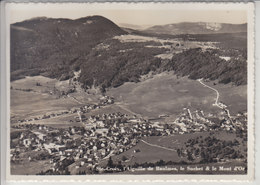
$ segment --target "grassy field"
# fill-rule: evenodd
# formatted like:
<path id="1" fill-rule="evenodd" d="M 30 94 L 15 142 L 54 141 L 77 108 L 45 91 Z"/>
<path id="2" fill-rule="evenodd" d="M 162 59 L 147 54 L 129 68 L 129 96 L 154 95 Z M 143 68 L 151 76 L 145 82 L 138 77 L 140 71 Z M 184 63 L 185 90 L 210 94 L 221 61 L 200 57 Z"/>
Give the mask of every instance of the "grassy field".
<path id="1" fill-rule="evenodd" d="M 137 162 L 137 163 L 152 162 L 156 162 L 162 159 L 165 161 L 172 161 L 179 162 L 181 159 L 178 157 L 177 152 L 158 148 L 151 146 L 148 145 L 142 142 L 139 142 L 137 145 L 130 149 L 125 152 L 121 153 L 120 155 L 114 156 L 113 155 L 112 160 L 116 162 L 117 161 L 122 160 L 122 157 L 125 156 L 131 161 L 123 162 L 121 163 L 125 164 L 130 164 L 132 165 Z M 134 149 L 135 150 L 139 148 L 140 152 L 134 153 Z"/>
<path id="2" fill-rule="evenodd" d="M 179 157 L 176 151 L 173 151 L 161 148 L 155 147 L 159 146 L 171 149 L 185 148 L 185 143 L 190 139 L 202 136 L 204 138 L 209 136 L 213 136 L 220 140 L 231 141 L 235 139 L 239 140 L 241 143 L 241 139 L 236 137 L 235 133 L 230 133 L 223 131 L 217 132 L 212 133 L 208 132 L 203 132 L 187 134 L 183 134 L 170 136 L 160 136 L 144 137 L 143 139 L 146 143 L 140 141 L 137 145 L 130 149 L 118 155 L 112 157 L 112 160 L 116 162 L 121 161 L 123 156 L 127 157 L 128 161 L 122 162 L 123 164 L 132 165 L 135 163 L 156 162 L 160 160 L 178 162 L 183 161 L 190 162 L 185 158 Z M 243 147 L 245 146 L 240 146 L 242 154 L 245 154 Z M 199 162 L 201 158 L 197 158 L 194 162 Z M 134 151 L 138 149 L 141 151 L 136 153 Z M 107 164 L 106 160 L 103 164 Z M 155 144 L 156 146 L 150 146 Z M 148 145 L 147 143 L 152 144 Z M 236 160 L 234 164 L 237 162 Z"/>
<path id="3" fill-rule="evenodd" d="M 84 125 L 80 122 L 75 122 L 75 117 L 79 115 L 76 112 L 75 114 L 71 114 L 59 116 L 57 117 L 51 118 L 40 120 L 31 121 L 22 123 L 23 124 L 35 124 L 44 125 L 55 128 L 67 128 L 75 126 L 82 126 Z M 18 125 L 21 123 L 13 123 L 13 125 Z M 74 122 L 70 122 L 70 120 L 74 120 Z"/>
<path id="4" fill-rule="evenodd" d="M 14 89 L 31 89 L 38 92 L 45 92 L 52 91 L 54 88 L 57 81 L 56 79 L 53 79 L 41 76 L 35 76 L 31 77 L 27 76 L 28 77 L 11 82 L 11 87 Z M 39 83 L 38 84 L 38 85 L 35 84 Z"/>
<path id="5" fill-rule="evenodd" d="M 201 136 L 207 136 L 210 134 L 207 132 L 204 132 L 200 133 L 184 134 L 180 135 L 164 136 L 156 136 L 144 138 L 144 140 L 152 144 L 154 144 L 162 146 L 169 148 L 177 149 L 178 148 L 182 147 L 187 140 L 194 137 Z"/>
<path id="6" fill-rule="evenodd" d="M 155 118 L 162 114 L 166 114 L 171 115 L 173 119 L 184 110 L 183 108 L 187 107 L 193 110 L 202 110 L 206 112 L 214 113 L 219 111 L 219 108 L 212 106 L 216 97 L 216 93 L 208 88 L 203 87 L 198 81 L 191 80 L 186 77 L 179 78 L 172 73 L 174 72 L 165 72 L 139 83 L 127 83 L 117 88 L 110 89 L 107 94 L 115 97 L 117 102 L 131 111 L 150 118 Z M 245 111 L 247 103 L 246 86 L 236 86 L 219 84 L 214 86 L 213 82 L 207 84 L 219 90 L 220 94 L 220 101 L 224 102 L 230 108 L 232 113 L 236 113 L 239 111 Z"/>
<path id="7" fill-rule="evenodd" d="M 115 104 L 111 104 L 101 108 L 102 109 L 97 109 L 91 111 L 91 112 L 84 114 L 87 116 L 93 115 L 97 115 L 108 114 L 118 112 L 129 115 L 132 115 L 132 112 L 129 111 L 124 109 L 121 107 Z"/>
<path id="8" fill-rule="evenodd" d="M 52 113 L 58 111 L 67 110 L 71 108 L 79 105 L 80 104 L 69 98 L 58 98 L 55 94 L 51 95 L 50 92 L 53 92 L 54 86 L 61 88 L 59 89 L 65 88 L 65 84 L 63 84 L 63 88 L 61 85 L 55 85 L 59 82 L 57 80 L 44 77 L 40 76 L 33 77 L 26 77 L 26 78 L 14 81 L 11 84 L 12 89 L 11 90 L 11 115 L 12 119 L 19 119 L 30 118 L 39 115 L 43 115 L 47 113 Z M 22 91 L 25 89 L 31 89 L 31 91 Z M 35 84 L 37 83 L 41 84 L 38 86 Z"/>
<path id="9" fill-rule="evenodd" d="M 56 111 L 68 110 L 69 109 L 76 106 L 80 106 L 78 105 L 80 104 L 68 98 L 61 98 L 59 99 L 54 96 L 46 94 L 31 92 L 25 92 L 17 90 L 11 90 L 11 117 L 15 119 L 17 119 L 30 118 L 35 116 L 42 115 L 55 112 Z"/>
<path id="10" fill-rule="evenodd" d="M 138 114 L 140 114 L 150 118 L 157 118 L 161 114 L 167 114 L 173 116 L 173 119 L 179 114 L 183 111 L 183 108 L 188 107 L 192 110 L 200 109 L 211 112 L 220 111 L 215 107 L 211 105 L 214 103 L 215 93 L 208 88 L 204 88 L 197 81 L 191 80 L 185 77 L 179 78 L 171 72 L 165 73 L 167 72 L 156 75 L 152 78 L 138 83 L 127 83 L 117 88 L 110 89 L 107 94 L 115 97 L 117 101 L 130 110 Z"/>
<path id="11" fill-rule="evenodd" d="M 60 81 L 41 76 L 35 76 L 33 77 L 26 77 L 26 78 L 14 81 L 11 84 L 12 87 L 11 92 L 11 119 L 14 120 L 23 119 L 27 119 L 42 116 L 45 114 L 49 114 L 63 111 L 68 110 L 75 107 L 79 107 L 88 103 L 96 103 L 100 100 L 98 100 L 101 96 L 100 94 L 86 93 L 81 89 L 73 93 L 68 94 L 71 97 L 62 96 L 64 97 L 59 97 L 55 94 L 50 94 L 50 92 L 53 92 L 54 87 L 59 91 L 65 90 L 69 88 L 69 81 Z M 82 124 L 78 122 L 71 122 L 70 120 L 75 121 L 75 117 L 78 116 L 76 112 L 73 114 L 67 114 L 47 119 L 30 121 L 22 124 L 39 124 L 46 125 L 58 128 L 66 128 L 72 126 L 82 126 Z M 133 113 L 126 109 L 122 109 L 120 106 L 112 104 L 101 109 L 97 109 L 85 114 L 87 116 L 101 114 L 105 113 L 106 114 L 110 113 L 119 112 L 130 115 Z M 75 101 L 72 97 L 76 98 L 79 101 Z M 27 89 L 31 89 L 31 91 L 23 91 Z M 36 85 L 37 82 L 41 85 Z"/>
<path id="12" fill-rule="evenodd" d="M 165 72 L 138 83 L 126 83 L 119 87 L 108 90 L 107 94 L 116 98 L 115 105 L 111 105 L 101 109 L 92 111 L 85 115 L 119 112 L 131 115 L 134 114 L 140 115 L 146 118 L 157 118 L 161 114 L 166 114 L 170 116 L 167 121 L 175 120 L 178 115 L 183 111 L 183 108 L 188 107 L 191 111 L 200 109 L 206 112 L 214 113 L 219 112 L 219 108 L 211 105 L 215 102 L 216 93 L 208 88 L 203 87 L 199 82 L 183 77 L 179 78 L 171 72 Z M 70 94 L 71 97 L 58 97 L 49 93 L 54 87 L 61 91 L 69 88 L 68 81 L 61 81 L 40 76 L 28 77 L 12 82 L 11 97 L 11 118 L 15 120 L 19 119 L 30 118 L 41 115 L 70 109 L 74 107 L 78 107 L 87 103 L 93 103 L 97 102 L 100 95 L 96 95 L 85 92 L 81 90 Z M 237 86 L 218 84 L 214 86 L 214 82 L 204 82 L 208 85 L 218 90 L 220 94 L 220 101 L 226 104 L 233 115 L 240 111 L 246 111 L 247 107 L 247 97 L 246 86 Z M 75 123 L 68 122 L 77 115 L 66 115 L 42 121 L 36 121 L 40 124 L 45 124 L 61 127 L 73 126 Z M 18 89 L 32 89 L 32 91 L 23 91 Z M 35 84 L 40 82 L 40 87 Z M 74 97 L 80 101 L 75 101 Z"/>
<path id="13" fill-rule="evenodd" d="M 79 91 L 69 94 L 70 98 L 65 96 L 60 97 L 59 94 L 54 92 L 55 90 L 59 92 L 69 90 L 67 89 L 71 88 L 68 81 L 60 81 L 41 76 L 36 76 L 32 77 L 29 77 L 11 82 L 11 119 L 15 120 L 32 118 L 43 115 L 68 110 L 75 107 L 79 107 L 88 103 L 97 103 L 97 99 L 101 96 L 85 93 L 84 91 Z M 65 115 L 57 118 L 48 119 L 48 121 L 44 120 L 48 125 L 51 121 L 54 124 L 62 124 L 65 120 L 65 126 L 72 116 L 76 115 Z M 40 125 L 44 121 L 38 121 Z M 74 100 L 75 97 L 79 101 Z"/>
<path id="14" fill-rule="evenodd" d="M 37 161 L 31 161 L 29 162 L 25 161 L 22 163 L 17 164 L 15 163 L 11 163 L 11 174 L 14 175 L 37 175 L 35 174 L 42 172 L 40 171 L 45 171 L 51 168 L 53 164 L 50 164 L 50 160 L 39 160 Z"/>
<path id="15" fill-rule="evenodd" d="M 204 87 L 198 82 L 185 77 L 179 78 L 171 72 L 166 72 L 161 74 L 156 75 L 151 78 L 138 83 L 126 83 L 119 87 L 108 90 L 107 94 L 116 98 L 116 104 L 101 110 L 96 110 L 91 113 L 96 114 L 109 113 L 119 111 L 128 114 L 138 114 L 143 116 L 146 118 L 156 118 L 161 114 L 166 114 L 170 115 L 169 121 L 174 119 L 182 112 L 184 107 L 188 107 L 192 110 L 201 109 L 205 112 L 217 112 L 220 110 L 216 107 L 212 106 L 215 100 L 216 92 Z M 74 97 L 80 101 L 76 101 L 70 97 L 59 98 L 55 95 L 51 95 L 49 92 L 55 87 L 59 90 L 64 90 L 69 87 L 68 81 L 59 82 L 57 80 L 39 76 L 29 77 L 12 82 L 11 97 L 11 117 L 15 119 L 28 118 L 35 116 L 62 110 L 67 110 L 73 107 L 77 107 L 86 103 L 92 103 L 97 102 L 99 95 L 88 94 L 82 91 L 80 91 L 70 94 L 70 96 Z M 247 106 L 247 97 L 246 86 L 235 86 L 219 84 L 215 85 L 211 82 L 207 82 L 207 84 L 217 89 L 220 93 L 220 101 L 224 102 L 229 108 L 232 114 L 236 113 L 239 111 L 245 111 Z M 33 89 L 29 92 L 23 91 L 16 89 Z M 40 82 L 40 87 L 35 84 Z"/>
<path id="16" fill-rule="evenodd" d="M 189 139 L 198 137 L 203 136 L 203 137 L 214 136 L 218 139 L 229 141 L 233 141 L 234 139 L 238 139 L 234 133 L 229 133 L 225 131 L 220 131 L 222 132 L 211 132 L 213 133 L 207 132 L 199 132 L 186 134 L 182 134 L 167 136 L 155 136 L 147 137 L 142 140 L 144 140 L 152 144 L 154 144 L 170 148 L 182 147 L 187 140 Z"/>
<path id="17" fill-rule="evenodd" d="M 222 102 L 227 105 L 229 110 L 230 110 L 231 114 L 235 114 L 239 112 L 246 112 L 247 110 L 247 85 L 235 86 L 230 85 L 232 84 L 220 84 L 214 85 L 214 82 L 204 82 L 208 85 L 218 90 L 220 94 L 220 98 L 219 101 Z"/>

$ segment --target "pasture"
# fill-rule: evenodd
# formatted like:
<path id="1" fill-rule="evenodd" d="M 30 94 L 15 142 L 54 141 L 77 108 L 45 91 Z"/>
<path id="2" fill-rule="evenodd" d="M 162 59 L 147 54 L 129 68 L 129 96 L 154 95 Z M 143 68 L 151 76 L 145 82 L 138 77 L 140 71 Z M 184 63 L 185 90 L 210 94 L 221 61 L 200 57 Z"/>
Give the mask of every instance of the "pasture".
<path id="1" fill-rule="evenodd" d="M 197 81 L 191 80 L 186 77 L 178 77 L 172 72 L 164 72 L 144 81 L 137 83 L 129 82 L 117 88 L 113 88 L 108 91 L 107 94 L 115 97 L 116 101 L 120 104 L 132 111 L 145 117 L 150 118 L 158 118 L 159 115 L 164 114 L 171 115 L 173 120 L 179 114 L 183 111 L 183 108 L 189 108 L 193 111 L 194 110 L 203 110 L 207 112 L 216 112 L 220 110 L 216 107 L 212 106 L 215 100 L 215 93 L 209 89 L 205 88 Z"/>
<path id="2" fill-rule="evenodd" d="M 95 115 L 110 114 L 118 112 L 123 113 L 121 114 L 133 115 L 133 112 L 130 111 L 121 107 L 121 106 L 114 104 L 110 104 L 112 105 L 108 105 L 99 109 L 91 110 L 92 111 L 84 114 L 84 115 L 88 117 L 88 116 Z"/>
<path id="3" fill-rule="evenodd" d="M 30 77 L 32 76 L 26 76 L 28 77 L 11 82 L 11 87 L 14 89 L 31 89 L 39 93 L 48 93 L 49 91 L 53 91 L 54 88 L 57 81 L 56 79 L 52 79 L 47 77 L 40 76 L 36 76 Z"/>
<path id="4" fill-rule="evenodd" d="M 239 112 L 247 112 L 247 85 L 235 86 L 234 86 L 231 84 L 218 84 L 214 85 L 214 82 L 206 82 L 204 83 L 218 90 L 220 94 L 219 101 L 224 103 L 230 111 L 231 114 L 236 114 Z"/>
<path id="5" fill-rule="evenodd" d="M 82 126 L 84 125 L 80 122 L 75 122 L 75 117 L 79 115 L 76 113 L 73 114 L 68 114 L 55 117 L 46 119 L 38 120 L 31 121 L 23 123 L 21 124 L 32 124 L 43 125 L 55 128 L 67 128 L 75 126 Z M 19 123 L 13 123 L 13 125 L 19 125 Z M 73 122 L 69 121 L 72 120 L 73 120 Z"/>
<path id="6" fill-rule="evenodd" d="M 14 175 L 37 175 L 35 174 L 42 172 L 40 171 L 45 171 L 50 169 L 50 168 L 54 165 L 50 163 L 50 160 L 39 160 L 35 161 L 25 161 L 18 163 L 11 163 L 10 167 L 11 169 L 11 174 Z"/>
<path id="7" fill-rule="evenodd" d="M 100 100 L 98 100 L 101 96 L 100 94 L 96 94 L 84 92 L 82 89 L 77 89 L 77 91 L 69 94 L 69 96 L 59 96 L 54 93 L 50 93 L 56 89 L 56 91 L 65 91 L 70 88 L 69 81 L 60 81 L 41 76 L 35 76 L 33 77 L 26 77 L 26 78 L 14 81 L 11 84 L 12 87 L 11 92 L 11 120 L 28 119 L 37 117 L 41 117 L 44 115 L 48 115 L 68 110 L 73 108 L 82 106 L 88 103 L 96 103 Z M 66 128 L 72 126 L 82 126 L 83 123 L 75 122 L 75 117 L 79 115 L 76 113 L 72 114 L 66 114 L 55 117 L 47 118 L 49 119 L 35 120 L 22 123 L 25 124 L 40 124 L 54 127 L 59 128 Z M 126 113 L 124 114 L 132 115 L 132 112 L 117 105 L 110 105 L 99 109 L 95 109 L 90 112 L 85 114 L 87 116 L 101 114 L 105 113 L 105 114 L 117 112 Z M 26 91 L 26 89 L 31 89 L 30 91 Z M 18 122 L 13 124 L 19 124 Z M 72 120 L 73 122 L 69 121 Z"/>
<path id="8" fill-rule="evenodd" d="M 198 110 L 202 110 L 208 113 L 217 113 L 220 109 L 213 105 L 216 97 L 216 93 L 210 89 L 203 86 L 197 81 L 189 79 L 186 77 L 178 77 L 172 72 L 166 72 L 159 74 L 138 83 L 128 82 L 119 87 L 108 90 L 107 94 L 113 96 L 119 104 L 130 110 L 147 118 L 158 118 L 159 115 L 164 114 L 170 115 L 172 121 L 175 117 L 183 111 L 183 108 L 190 108 L 191 111 Z M 221 84 L 214 85 L 213 82 L 208 82 L 209 85 L 219 90 L 220 96 L 220 100 L 230 108 L 232 113 L 236 113 L 240 111 L 245 111 L 247 104 L 246 86 L 233 86 L 229 84 L 225 85 Z"/>
<path id="9" fill-rule="evenodd" d="M 68 98 L 57 98 L 54 96 L 46 94 L 40 93 L 30 92 L 26 92 L 15 90 L 11 90 L 11 115 L 12 119 L 24 119 L 31 118 L 44 115 L 45 114 L 50 114 L 54 112 L 66 110 L 79 105 L 78 103 Z"/>
<path id="10" fill-rule="evenodd" d="M 181 161 L 181 158 L 179 158 L 177 152 L 175 151 L 171 151 L 164 149 L 151 146 L 148 145 L 143 142 L 139 142 L 137 145 L 126 151 L 118 155 L 112 157 L 112 160 L 116 162 L 121 161 L 123 156 L 126 156 L 129 161 L 123 162 L 121 163 L 123 164 L 132 165 L 136 163 L 152 162 L 156 162 L 162 159 L 165 161 L 172 161 L 177 162 Z M 138 149 L 141 151 L 136 153 L 134 151 L 136 150 Z"/>
<path id="11" fill-rule="evenodd" d="M 234 139 L 241 140 L 240 138 L 236 137 L 236 134 L 227 132 L 225 131 L 219 131 L 217 132 L 199 132 L 183 134 L 179 134 L 167 136 L 156 136 L 146 137 L 142 140 L 144 140 L 152 144 L 154 144 L 162 146 L 169 148 L 174 148 L 183 147 L 185 143 L 187 140 L 199 137 L 203 137 L 213 136 L 217 138 L 218 139 L 228 141 L 233 141 Z"/>
<path id="12" fill-rule="evenodd" d="M 54 88 L 57 91 L 65 90 L 65 88 L 69 88 L 68 81 L 59 82 L 58 80 L 40 76 L 36 76 L 34 77 L 29 77 L 11 82 L 11 94 L 10 92 L 11 100 L 11 119 L 17 120 L 20 119 L 27 119 L 45 115 L 46 114 L 50 114 L 63 111 L 68 110 L 74 107 L 78 107 L 83 105 L 69 97 L 58 97 L 54 92 Z M 29 91 L 25 91 L 29 89 Z"/>
<path id="13" fill-rule="evenodd" d="M 228 141 L 232 141 L 236 138 L 241 144 L 241 138 L 237 138 L 234 133 L 230 133 L 223 131 L 219 132 L 202 132 L 186 134 L 180 134 L 168 136 L 154 136 L 141 138 L 146 142 L 141 141 L 135 146 L 128 150 L 118 155 L 112 157 L 112 160 L 116 162 L 121 161 L 124 155 L 128 160 L 121 164 L 132 165 L 136 163 L 142 163 L 149 162 L 153 163 L 162 160 L 166 162 L 170 161 L 177 162 L 185 161 L 192 164 L 200 161 L 202 159 L 198 158 L 192 162 L 188 161 L 186 157 L 179 157 L 177 153 L 177 148 L 186 148 L 186 142 L 190 139 L 194 139 L 198 137 L 205 138 L 209 136 L 213 136 L 218 139 Z M 246 148 L 246 146 L 239 146 L 242 154 L 246 155 L 244 151 Z M 139 148 L 140 152 L 134 152 Z M 104 161 L 103 164 L 107 164 Z M 234 164 L 237 162 L 235 160 Z"/>

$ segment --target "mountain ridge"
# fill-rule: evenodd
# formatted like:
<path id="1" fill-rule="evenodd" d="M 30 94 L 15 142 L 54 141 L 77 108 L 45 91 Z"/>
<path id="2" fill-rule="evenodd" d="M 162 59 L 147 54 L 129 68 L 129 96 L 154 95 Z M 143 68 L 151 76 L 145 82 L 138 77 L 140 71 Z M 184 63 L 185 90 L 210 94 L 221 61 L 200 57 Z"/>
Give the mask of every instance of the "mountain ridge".
<path id="1" fill-rule="evenodd" d="M 36 18 L 17 23 L 11 24 L 11 72 L 16 71 L 16 73 L 21 73 L 21 75 L 30 75 L 33 70 L 45 73 L 52 73 L 46 75 L 55 78 L 60 78 L 67 71 L 72 71 L 73 64 L 83 56 L 89 53 L 94 46 L 107 39 L 117 35 L 126 34 L 126 32 L 120 28 L 113 22 L 101 16 L 90 16 L 88 17 L 81 18 L 74 20 L 68 19 L 40 18 Z M 73 74 L 69 74 L 66 78 L 71 77 Z"/>
<path id="2" fill-rule="evenodd" d="M 151 33 L 164 34 L 171 34 L 175 35 L 182 34 L 202 34 L 223 33 L 232 33 L 243 32 L 247 32 L 247 23 L 239 24 L 220 23 L 210 22 L 183 22 L 179 23 L 161 25 L 156 25 L 146 29 L 144 31 Z"/>

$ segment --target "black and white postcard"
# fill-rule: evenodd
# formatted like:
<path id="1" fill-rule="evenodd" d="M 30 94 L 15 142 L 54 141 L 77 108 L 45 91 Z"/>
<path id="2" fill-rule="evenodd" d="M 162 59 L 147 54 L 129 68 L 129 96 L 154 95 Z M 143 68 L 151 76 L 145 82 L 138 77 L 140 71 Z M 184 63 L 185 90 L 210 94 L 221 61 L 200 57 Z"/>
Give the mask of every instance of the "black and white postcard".
<path id="1" fill-rule="evenodd" d="M 9 119 L 7 125 L 8 136 L 7 167 L 7 175 L 10 180 L 157 180 L 252 180 L 254 172 L 254 140 L 253 136 L 254 114 L 254 24 L 253 19 L 254 3 L 79 3 L 24 3 L 11 3 L 6 5 L 7 15 L 7 32 L 9 41 L 7 51 L 8 73 Z"/>

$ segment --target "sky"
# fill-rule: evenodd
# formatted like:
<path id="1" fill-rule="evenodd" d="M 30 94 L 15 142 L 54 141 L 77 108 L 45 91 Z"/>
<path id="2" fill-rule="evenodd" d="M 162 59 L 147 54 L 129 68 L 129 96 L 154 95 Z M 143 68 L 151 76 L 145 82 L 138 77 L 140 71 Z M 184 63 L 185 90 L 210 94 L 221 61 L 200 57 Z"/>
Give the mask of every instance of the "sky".
<path id="1" fill-rule="evenodd" d="M 183 22 L 207 22 L 228 23 L 239 24 L 247 22 L 247 10 L 243 7 L 234 8 L 234 6 L 229 6 L 225 7 L 217 6 L 201 6 L 201 7 L 192 5 L 180 6 L 163 4 L 159 5 L 153 4 L 146 4 L 137 6 L 136 4 L 125 4 L 127 3 L 119 4 L 93 4 L 59 4 L 61 5 L 53 4 L 12 4 L 8 6 L 10 23 L 18 22 L 35 17 L 42 17 L 42 16 L 54 18 L 65 18 L 76 19 L 82 17 L 94 15 L 101 15 L 111 20 L 117 24 L 126 23 L 136 25 L 160 25 Z"/>

